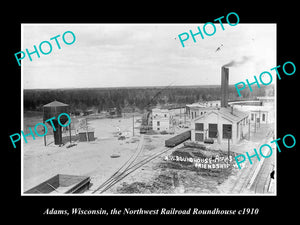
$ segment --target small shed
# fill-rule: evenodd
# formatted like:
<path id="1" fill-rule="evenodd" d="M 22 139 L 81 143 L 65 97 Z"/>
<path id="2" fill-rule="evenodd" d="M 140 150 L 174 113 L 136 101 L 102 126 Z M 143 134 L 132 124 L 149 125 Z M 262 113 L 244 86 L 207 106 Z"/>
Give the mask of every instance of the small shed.
<path id="1" fill-rule="evenodd" d="M 79 140 L 80 142 L 93 141 L 95 140 L 94 135 L 94 130 L 85 130 L 83 129 L 78 131 L 79 136 Z"/>

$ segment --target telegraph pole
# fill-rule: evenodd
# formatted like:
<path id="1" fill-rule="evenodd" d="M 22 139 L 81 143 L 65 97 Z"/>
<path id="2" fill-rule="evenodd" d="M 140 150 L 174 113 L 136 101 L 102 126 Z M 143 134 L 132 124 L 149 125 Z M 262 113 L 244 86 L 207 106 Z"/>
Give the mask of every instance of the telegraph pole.
<path id="1" fill-rule="evenodd" d="M 44 146 L 46 146 L 46 135 L 44 135 Z M 44 132 L 45 134 L 45 127 L 43 127 Z M 44 124 L 44 121 L 43 122 Z"/>
<path id="2" fill-rule="evenodd" d="M 134 132 L 134 112 L 133 115 L 133 137 L 135 135 Z"/>
<path id="3" fill-rule="evenodd" d="M 180 120 L 181 118 L 181 110 L 182 110 L 180 105 Z"/>
<path id="4" fill-rule="evenodd" d="M 251 126 L 250 119 L 248 120 L 249 124 L 249 128 L 248 130 L 249 136 L 249 140 L 250 142 L 250 138 Z"/>
<path id="5" fill-rule="evenodd" d="M 255 124 L 254 122 L 255 127 L 254 131 L 256 134 L 256 115 L 255 113 L 255 119 L 254 117 Z"/>
<path id="6" fill-rule="evenodd" d="M 230 138 L 228 138 L 228 159 L 230 155 Z"/>
<path id="7" fill-rule="evenodd" d="M 86 124 L 86 132 L 87 142 L 89 142 L 88 130 L 88 126 L 87 117 L 85 118 Z"/>
<path id="8" fill-rule="evenodd" d="M 69 128 L 69 132 L 70 140 L 70 145 L 71 143 L 71 124 L 70 122 Z"/>
<path id="9" fill-rule="evenodd" d="M 259 121 L 258 126 L 260 129 L 261 116 L 261 111 L 259 109 Z"/>

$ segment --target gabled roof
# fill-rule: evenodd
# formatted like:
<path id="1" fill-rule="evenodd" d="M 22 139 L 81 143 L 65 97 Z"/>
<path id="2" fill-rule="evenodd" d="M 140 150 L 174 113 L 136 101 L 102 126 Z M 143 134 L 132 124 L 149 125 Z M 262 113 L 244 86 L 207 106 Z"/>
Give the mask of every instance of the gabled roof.
<path id="1" fill-rule="evenodd" d="M 230 120 L 236 122 L 238 122 L 243 119 L 247 117 L 248 117 L 248 113 L 246 113 L 236 109 L 233 109 L 233 111 L 230 107 L 228 108 L 219 108 L 221 109 L 217 112 L 221 113 L 219 114 Z"/>
<path id="2" fill-rule="evenodd" d="M 244 112 L 240 111 L 236 109 L 233 109 L 233 111 L 230 107 L 228 108 L 223 108 L 223 107 L 217 110 L 212 110 L 209 112 L 201 116 L 196 118 L 195 121 L 201 118 L 207 117 L 209 115 L 213 113 L 218 115 L 218 114 L 222 117 L 233 122 L 238 122 L 247 117 L 248 117 L 248 114 Z"/>
<path id="3" fill-rule="evenodd" d="M 55 107 L 66 106 L 70 106 L 64 103 L 61 103 L 61 102 L 54 100 L 56 101 L 54 101 L 43 106 L 44 107 Z"/>

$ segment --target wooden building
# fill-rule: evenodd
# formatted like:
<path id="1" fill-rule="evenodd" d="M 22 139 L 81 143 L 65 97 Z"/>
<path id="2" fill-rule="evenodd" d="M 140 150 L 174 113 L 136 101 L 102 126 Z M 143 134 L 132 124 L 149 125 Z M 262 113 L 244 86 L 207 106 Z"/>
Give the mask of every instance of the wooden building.
<path id="1" fill-rule="evenodd" d="M 54 101 L 43 106 L 43 123 L 49 119 L 54 117 L 56 118 L 47 122 L 51 125 L 51 121 L 52 121 L 53 124 L 55 128 L 55 131 L 53 128 L 54 140 L 54 144 L 57 145 L 61 145 L 62 143 L 62 128 L 59 124 L 57 118 L 58 120 L 58 116 L 62 113 L 68 113 L 69 115 L 69 105 L 65 104 L 55 100 L 56 101 Z M 64 115 L 63 114 L 60 118 L 60 123 L 62 124 L 64 124 L 68 121 L 68 117 Z M 46 146 L 46 136 L 44 136 L 44 143 Z M 71 136 L 70 139 L 71 141 Z"/>
<path id="2" fill-rule="evenodd" d="M 195 119 L 192 123 L 192 127 L 191 140 L 194 141 L 203 142 L 207 139 L 212 139 L 219 142 L 219 143 L 226 142 L 230 139 L 231 143 L 235 144 L 244 137 L 245 137 L 248 132 L 249 127 L 248 114 L 234 109 L 230 107 L 226 108 L 222 107 L 222 108 L 216 110 L 212 110 Z"/>

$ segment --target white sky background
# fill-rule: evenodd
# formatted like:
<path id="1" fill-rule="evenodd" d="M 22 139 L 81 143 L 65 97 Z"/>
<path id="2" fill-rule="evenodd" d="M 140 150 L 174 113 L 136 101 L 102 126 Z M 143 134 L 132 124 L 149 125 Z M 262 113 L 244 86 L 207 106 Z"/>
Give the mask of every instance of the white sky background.
<path id="1" fill-rule="evenodd" d="M 40 54 L 40 58 L 32 54 L 33 61 L 29 61 L 28 56 L 22 61 L 23 83 L 23 89 L 44 88 L 67 88 L 100 87 L 151 86 L 184 85 L 221 85 L 221 66 L 233 60 L 240 61 L 245 55 L 251 59 L 246 63 L 229 69 L 229 83 L 234 84 L 247 79 L 254 82 L 253 75 L 257 76 L 264 71 L 270 71 L 275 79 L 275 72 L 269 69 L 276 66 L 276 24 L 239 24 L 235 26 L 230 26 L 224 22 L 225 31 L 222 30 L 219 23 L 215 23 L 217 30 L 213 36 L 204 36 L 205 39 L 201 39 L 200 35 L 196 36 L 197 42 L 193 43 L 192 36 L 185 44 L 185 49 L 181 45 L 177 35 L 190 30 L 198 33 L 197 26 L 202 30 L 203 24 L 62 24 L 22 24 L 22 51 L 28 48 L 29 52 L 33 51 L 33 45 L 39 46 L 42 41 L 50 41 L 54 50 L 48 55 Z M 75 44 L 66 45 L 60 36 L 58 39 L 62 49 L 57 48 L 54 40 L 49 39 L 59 34 L 62 35 L 66 31 L 72 31 L 76 37 Z M 222 44 L 221 51 L 214 52 Z"/>

